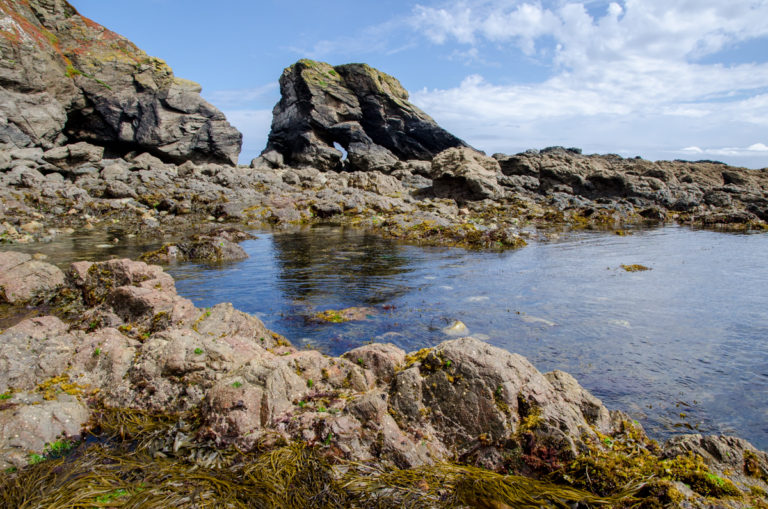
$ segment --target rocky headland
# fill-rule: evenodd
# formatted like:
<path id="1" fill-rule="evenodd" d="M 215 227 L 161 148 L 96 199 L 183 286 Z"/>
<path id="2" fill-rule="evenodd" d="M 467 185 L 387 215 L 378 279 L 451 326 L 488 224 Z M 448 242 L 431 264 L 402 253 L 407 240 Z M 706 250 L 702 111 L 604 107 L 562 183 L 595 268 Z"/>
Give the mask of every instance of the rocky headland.
<path id="1" fill-rule="evenodd" d="M 388 343 L 364 345 L 336 358 L 295 347 L 257 319 L 224 304 L 201 310 L 176 293 L 173 279 L 158 266 L 130 260 L 74 263 L 64 270 L 29 254 L 0 252 L 0 376 L 0 503 L 8 507 L 112 506 L 247 507 L 665 507 L 768 507 L 768 456 L 739 438 L 680 435 L 660 446 L 623 412 L 608 409 L 566 372 L 539 373 L 526 359 L 471 338 L 461 338 L 410 354 Z M 647 161 L 557 147 L 489 157 L 447 132 L 413 104 L 397 79 L 363 64 L 335 66 L 303 59 L 284 71 L 267 148 L 248 166 L 236 164 L 242 137 L 216 108 L 199 97 L 200 86 L 174 76 L 169 67 L 118 35 L 84 17 L 64 0 L 0 0 L 0 241 L 9 246 L 47 241 L 83 230 L 102 230 L 119 242 L 128 235 L 169 242 L 144 258 L 152 263 L 243 258 L 241 229 L 280 228 L 329 222 L 363 228 L 412 242 L 498 249 L 514 248 L 573 229 L 602 229 L 624 234 L 634 227 L 670 223 L 742 231 L 768 229 L 768 171 L 729 167 L 719 162 Z"/>

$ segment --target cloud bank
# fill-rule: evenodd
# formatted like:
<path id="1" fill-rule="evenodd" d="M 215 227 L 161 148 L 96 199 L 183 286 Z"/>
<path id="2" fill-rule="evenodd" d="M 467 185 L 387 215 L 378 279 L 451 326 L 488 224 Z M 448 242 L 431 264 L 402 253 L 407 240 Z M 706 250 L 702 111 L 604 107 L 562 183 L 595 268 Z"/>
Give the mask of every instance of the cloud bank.
<path id="1" fill-rule="evenodd" d="M 470 49 L 465 54 L 482 56 L 492 48 L 521 52 L 550 67 L 550 76 L 539 84 L 493 84 L 479 75 L 470 75 L 455 88 L 417 91 L 412 99 L 449 129 L 484 150 L 508 152 L 533 146 L 557 144 L 581 146 L 589 151 L 608 151 L 654 158 L 669 158 L 703 154 L 722 155 L 728 162 L 756 167 L 768 166 L 768 153 L 757 148 L 768 142 L 768 51 L 748 62 L 734 62 L 717 55 L 747 41 L 762 41 L 764 50 L 768 47 L 768 1 L 746 0 L 627 0 L 623 2 L 545 2 L 502 0 L 474 2 L 455 1 L 438 7 L 417 5 L 408 23 L 434 45 L 458 44 Z M 702 148 L 697 151 L 690 147 L 730 147 L 746 148 Z"/>

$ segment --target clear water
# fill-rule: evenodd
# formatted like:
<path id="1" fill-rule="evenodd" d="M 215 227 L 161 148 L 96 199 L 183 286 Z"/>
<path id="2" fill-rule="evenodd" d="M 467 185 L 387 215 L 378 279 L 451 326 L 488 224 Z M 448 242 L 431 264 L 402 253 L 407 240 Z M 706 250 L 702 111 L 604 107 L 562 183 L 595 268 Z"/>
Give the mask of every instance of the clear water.
<path id="1" fill-rule="evenodd" d="M 685 432 L 737 434 L 768 450 L 768 234 L 736 235 L 669 227 L 621 237 L 605 233 L 572 234 L 558 242 L 533 244 L 516 252 L 494 253 L 408 246 L 350 229 L 323 228 L 287 233 L 259 233 L 257 239 L 242 243 L 251 258 L 242 262 L 212 265 L 187 264 L 168 267 L 180 292 L 202 307 L 229 300 L 241 310 L 256 314 L 271 328 L 287 336 L 295 345 L 309 345 L 335 355 L 372 340 L 392 342 L 410 351 L 449 339 L 442 330 L 457 319 L 466 324 L 470 334 L 527 357 L 542 371 L 560 369 L 569 372 L 611 408 L 626 410 L 657 438 Z M 157 247 L 121 235 L 118 230 L 62 237 L 49 244 L 2 246 L 6 249 L 45 253 L 50 262 L 63 266 L 75 260 L 138 257 L 141 252 Z M 367 320 L 338 324 L 317 323 L 308 319 L 314 312 L 355 306 L 368 306 Z M 619 265 L 639 263 L 652 268 L 648 272 L 627 273 Z M 0 312 L 0 327 L 7 327 L 21 318 Z"/>
<path id="2" fill-rule="evenodd" d="M 409 350 L 432 346 L 448 338 L 442 329 L 458 319 L 467 325 L 470 334 L 527 357 L 542 371 L 560 369 L 571 373 L 610 408 L 626 410 L 657 438 L 685 432 L 737 434 L 768 450 L 768 235 L 736 235 L 669 227 L 621 237 L 604 233 L 582 233 L 559 242 L 535 244 L 515 252 L 491 253 L 408 246 L 349 229 L 317 228 L 300 232 L 265 234 L 242 244 L 251 258 L 242 262 L 220 265 L 187 264 L 169 268 L 180 292 L 202 307 L 228 300 L 241 310 L 259 315 L 267 326 L 287 336 L 295 345 L 309 345 L 335 355 L 372 340 L 391 342 Z M 366 320 L 341 324 L 314 323 L 306 318 L 318 311 L 352 306 L 370 306 Z M 620 264 L 644 264 L 653 270 L 631 273 L 621 270 Z"/>

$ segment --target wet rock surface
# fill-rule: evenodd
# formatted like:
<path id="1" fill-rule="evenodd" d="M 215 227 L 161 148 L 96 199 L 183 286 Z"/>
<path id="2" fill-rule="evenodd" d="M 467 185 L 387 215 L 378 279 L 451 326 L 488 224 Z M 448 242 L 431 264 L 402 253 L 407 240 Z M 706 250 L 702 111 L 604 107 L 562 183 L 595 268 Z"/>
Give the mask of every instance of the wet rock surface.
<path id="1" fill-rule="evenodd" d="M 657 468 L 675 469 L 689 464 L 724 483 L 735 507 L 767 486 L 768 457 L 743 440 L 730 437 L 680 436 L 660 448 L 621 412 L 610 411 L 566 372 L 539 373 L 526 359 L 468 336 L 408 354 L 390 344 L 366 344 L 335 359 L 312 350 L 295 350 L 286 339 L 266 329 L 261 321 L 224 304 L 201 310 L 176 294 L 172 279 L 158 267 L 128 260 L 74 263 L 67 273 L 67 280 L 49 300 L 67 304 L 57 308 L 66 321 L 52 315 L 24 320 L 0 334 L 3 346 L 0 375 L 0 462 L 5 467 L 22 466 L 32 454 L 41 454 L 44 445 L 81 436 L 81 426 L 104 409 L 161 413 L 199 412 L 199 431 L 182 439 L 201 448 L 260 450 L 272 443 L 302 443 L 322 448 L 341 461 L 373 461 L 408 469 L 452 461 L 496 471 L 513 471 L 530 475 L 577 475 L 564 466 L 593 460 L 595 456 L 617 454 L 630 445 Z M 686 495 L 694 502 L 703 495 L 718 496 L 706 482 Z M 1 252 L 0 264 L 19 258 L 15 253 Z M 595 482 L 608 482 L 599 471 L 594 471 Z"/>
<path id="2" fill-rule="evenodd" d="M 750 170 L 711 163 L 654 162 L 605 156 L 585 156 L 559 149 L 491 158 L 465 147 L 440 153 L 432 164 L 395 163 L 388 173 L 321 171 L 315 168 L 269 168 L 187 163 L 179 165 L 166 163 L 145 152 L 98 160 L 66 159 L 61 168 L 45 160 L 43 151 L 0 150 L 10 160 L 0 172 L 0 243 L 33 243 L 84 230 L 114 231 L 114 242 L 129 234 L 145 239 L 174 239 L 175 248 L 153 259 L 167 263 L 175 259 L 227 260 L 244 256 L 233 240 L 212 231 L 224 224 L 241 228 L 284 228 L 328 222 L 370 229 L 384 235 L 418 243 L 453 245 L 475 248 L 518 248 L 530 239 L 546 238 L 551 229 L 597 229 L 619 231 L 629 227 L 670 223 L 739 231 L 765 229 L 763 208 L 768 205 L 768 177 L 765 170 Z"/>

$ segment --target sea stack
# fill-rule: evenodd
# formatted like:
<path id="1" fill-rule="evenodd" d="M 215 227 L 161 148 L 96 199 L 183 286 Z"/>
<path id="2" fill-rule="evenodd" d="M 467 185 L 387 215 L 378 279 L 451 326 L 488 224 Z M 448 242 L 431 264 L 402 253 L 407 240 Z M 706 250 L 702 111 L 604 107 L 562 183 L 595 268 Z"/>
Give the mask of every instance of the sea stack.
<path id="1" fill-rule="evenodd" d="M 393 166 L 397 161 L 416 160 L 429 161 L 437 154 L 449 148 L 467 146 L 463 141 L 441 128 L 432 118 L 408 101 L 408 93 L 397 79 L 365 64 L 356 63 L 334 66 L 325 63 L 304 59 L 285 69 L 280 79 L 281 99 L 274 109 L 272 126 L 267 145 L 261 160 L 272 165 L 311 166 L 321 170 L 347 169 L 353 171 L 381 170 Z M 340 146 L 348 154 L 345 161 Z"/>

